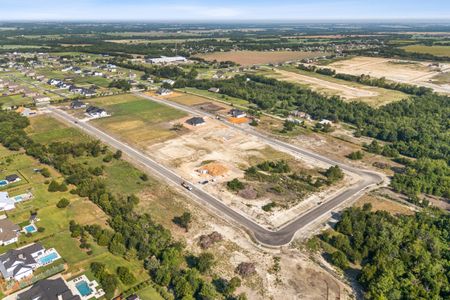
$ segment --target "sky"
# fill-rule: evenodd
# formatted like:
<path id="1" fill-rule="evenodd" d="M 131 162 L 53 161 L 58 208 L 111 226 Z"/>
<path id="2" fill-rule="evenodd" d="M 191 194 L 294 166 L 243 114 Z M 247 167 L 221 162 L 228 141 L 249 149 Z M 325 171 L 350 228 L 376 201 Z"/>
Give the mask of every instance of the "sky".
<path id="1" fill-rule="evenodd" d="M 169 20 L 226 21 L 279 20 L 293 21 L 322 20 L 409 20 L 413 19 L 440 20 L 450 20 L 450 0 L 271 0 L 208 0 L 66 0 L 0 0 L 0 21 L 17 20 L 57 20 L 64 21 L 85 20 L 160 21 Z"/>

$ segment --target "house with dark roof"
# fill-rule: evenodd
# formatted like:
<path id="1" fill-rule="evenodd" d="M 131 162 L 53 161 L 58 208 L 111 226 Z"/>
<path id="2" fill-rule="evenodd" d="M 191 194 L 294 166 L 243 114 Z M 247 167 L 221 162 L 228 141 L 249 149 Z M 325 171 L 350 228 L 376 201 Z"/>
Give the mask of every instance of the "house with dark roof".
<path id="1" fill-rule="evenodd" d="M 12 174 L 7 176 L 6 175 L 5 180 L 9 182 L 7 183 L 12 183 L 17 182 L 21 180 L 19 176 L 16 174 Z"/>
<path id="2" fill-rule="evenodd" d="M 238 109 L 231 109 L 229 112 L 230 115 L 235 118 L 241 118 L 246 117 L 246 112 L 243 111 Z"/>
<path id="3" fill-rule="evenodd" d="M 17 296 L 17 300 L 81 300 L 81 297 L 78 295 L 74 295 L 67 285 L 65 281 L 61 278 L 55 279 L 46 279 L 35 282 L 32 287 L 27 290 L 23 292 L 19 292 Z"/>
<path id="4" fill-rule="evenodd" d="M 185 122 L 188 124 L 192 126 L 197 126 L 204 125 L 206 123 L 204 119 L 201 117 L 194 117 L 189 119 Z"/>
<path id="5" fill-rule="evenodd" d="M 6 219 L 0 219 L 0 245 L 4 246 L 7 245 L 11 244 L 18 241 L 19 231 L 20 233 L 20 227 L 9 220 L 10 219 L 4 218 Z"/>
<path id="6" fill-rule="evenodd" d="M 108 116 L 107 112 L 105 110 L 98 107 L 92 106 L 91 106 L 86 109 L 86 114 L 91 117 L 97 118 L 104 117 Z"/>
<path id="7" fill-rule="evenodd" d="M 75 100 L 71 102 L 70 107 L 72 109 L 76 109 L 85 108 L 86 106 L 86 105 L 83 101 L 77 100 Z"/>
<path id="8" fill-rule="evenodd" d="M 41 244 L 35 243 L 26 246 L 22 248 L 9 250 L 9 251 L 1 255 L 0 256 L 0 272 L 5 280 L 9 280 L 13 279 L 18 281 L 23 279 L 32 275 L 35 269 L 39 267 L 39 263 L 36 259 L 40 256 L 44 254 L 45 249 Z"/>
<path id="9" fill-rule="evenodd" d="M 163 88 L 159 88 L 161 89 L 158 89 L 157 94 L 163 96 L 171 94 L 173 92 L 169 89 Z"/>

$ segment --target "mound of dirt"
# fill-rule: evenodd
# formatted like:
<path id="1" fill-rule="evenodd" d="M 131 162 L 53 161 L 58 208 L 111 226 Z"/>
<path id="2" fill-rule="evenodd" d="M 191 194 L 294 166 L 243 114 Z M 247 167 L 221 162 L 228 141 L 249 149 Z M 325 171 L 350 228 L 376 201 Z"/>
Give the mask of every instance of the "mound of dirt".
<path id="1" fill-rule="evenodd" d="M 243 198 L 246 199 L 256 199 L 257 197 L 257 191 L 255 190 L 250 186 L 246 186 L 245 188 L 239 191 L 238 195 Z"/>
<path id="2" fill-rule="evenodd" d="M 229 171 L 227 167 L 219 163 L 213 162 L 203 166 L 198 170 L 202 170 L 208 172 L 206 173 L 212 176 L 219 176 L 223 175 Z"/>

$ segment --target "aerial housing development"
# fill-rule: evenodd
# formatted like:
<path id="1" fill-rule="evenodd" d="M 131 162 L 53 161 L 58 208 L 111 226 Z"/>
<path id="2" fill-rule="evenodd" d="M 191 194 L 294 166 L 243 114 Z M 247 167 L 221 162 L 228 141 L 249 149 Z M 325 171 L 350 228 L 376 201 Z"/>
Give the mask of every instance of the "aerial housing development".
<path id="1" fill-rule="evenodd" d="M 450 7 L 444 0 L 435 12 L 436 1 L 411 1 L 401 9 L 386 1 L 350 5 L 348 1 L 300 1 L 223 3 L 183 2 L 164 3 L 85 1 L 69 5 L 48 1 L 3 4 L 0 16 L 0 298 L 11 300 L 77 300 L 100 299 L 154 300 L 337 299 L 448 299 L 450 294 L 449 262 L 450 182 L 448 121 L 450 117 L 450 23 L 440 18 Z M 394 20 L 380 20 L 391 15 Z"/>

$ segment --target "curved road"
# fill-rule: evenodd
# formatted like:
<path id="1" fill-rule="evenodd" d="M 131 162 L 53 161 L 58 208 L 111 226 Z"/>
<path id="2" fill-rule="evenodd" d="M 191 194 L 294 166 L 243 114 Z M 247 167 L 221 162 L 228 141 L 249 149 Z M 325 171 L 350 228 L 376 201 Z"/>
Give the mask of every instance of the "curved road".
<path id="1" fill-rule="evenodd" d="M 332 165 L 338 165 L 347 171 L 355 173 L 363 177 L 357 184 L 342 192 L 325 202 L 321 205 L 311 209 L 277 230 L 273 231 L 265 228 L 255 222 L 248 217 L 229 207 L 215 197 L 191 184 L 192 189 L 189 193 L 202 203 L 205 203 L 246 229 L 256 241 L 265 246 L 280 246 L 288 244 L 293 238 L 296 232 L 341 204 L 346 201 L 360 196 L 363 191 L 368 188 L 382 182 L 382 177 L 376 173 L 357 169 L 351 167 L 283 142 L 270 138 L 255 131 L 232 126 L 247 133 L 255 135 L 262 139 L 268 143 L 301 155 L 305 155 Z M 185 180 L 174 172 L 161 164 L 155 161 L 143 153 L 93 126 L 85 122 L 81 122 L 76 118 L 65 112 L 57 108 L 49 107 L 49 110 L 58 118 L 70 123 L 115 148 L 120 150 L 138 163 L 179 187 L 181 182 Z M 154 101 L 166 104 L 185 111 L 198 115 L 199 113 L 184 106 L 167 102 L 147 96 L 141 95 Z"/>

